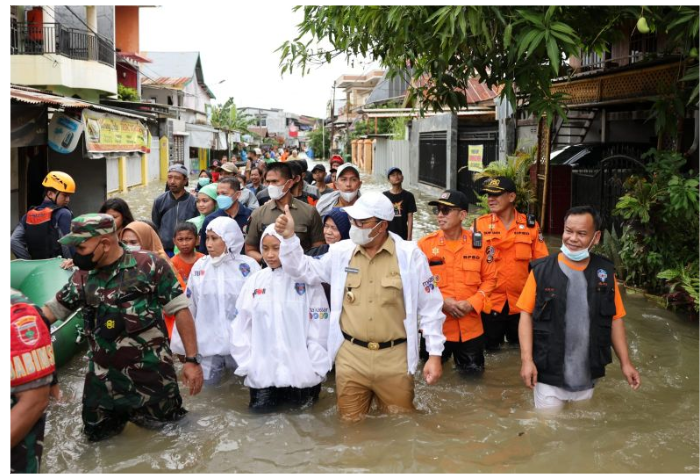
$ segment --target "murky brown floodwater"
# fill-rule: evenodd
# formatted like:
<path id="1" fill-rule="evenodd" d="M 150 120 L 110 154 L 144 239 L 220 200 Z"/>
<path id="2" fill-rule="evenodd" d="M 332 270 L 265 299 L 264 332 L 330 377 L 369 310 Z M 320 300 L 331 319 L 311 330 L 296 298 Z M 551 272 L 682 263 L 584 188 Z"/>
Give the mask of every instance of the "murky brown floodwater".
<path id="1" fill-rule="evenodd" d="M 597 386 L 593 401 L 568 407 L 559 415 L 548 418 L 535 413 L 531 394 L 519 379 L 519 351 L 511 348 L 487 356 L 487 371 L 481 380 L 464 380 L 449 362 L 438 385 L 430 387 L 418 376 L 416 390 L 417 414 L 391 416 L 374 414 L 361 424 L 349 425 L 338 421 L 332 375 L 323 386 L 320 402 L 307 411 L 254 416 L 247 412 L 248 390 L 238 377 L 228 377 L 219 388 L 206 389 L 198 396 L 183 395 L 189 414 L 183 421 L 155 433 L 129 424 L 120 436 L 92 445 L 81 435 L 81 409 L 82 379 L 87 364 L 81 355 L 60 371 L 64 399 L 49 408 L 42 471 L 47 472 L 155 472 L 178 471 L 203 472 L 458 472 L 698 472 L 699 376 L 698 326 L 648 303 L 642 296 L 626 295 L 624 299 L 628 315 L 625 319 L 632 359 L 642 375 L 642 386 L 636 393 L 627 386 L 616 363 L 609 365 L 608 376 Z M 149 217 L 152 198 L 163 191 L 163 182 L 124 195 L 137 217 Z M 417 194 L 416 239 L 435 228 L 434 218 L 425 204 L 429 197 Z M 383 189 L 386 185 L 367 179 L 363 189 Z M 555 237 L 550 244 L 558 247 Z"/>

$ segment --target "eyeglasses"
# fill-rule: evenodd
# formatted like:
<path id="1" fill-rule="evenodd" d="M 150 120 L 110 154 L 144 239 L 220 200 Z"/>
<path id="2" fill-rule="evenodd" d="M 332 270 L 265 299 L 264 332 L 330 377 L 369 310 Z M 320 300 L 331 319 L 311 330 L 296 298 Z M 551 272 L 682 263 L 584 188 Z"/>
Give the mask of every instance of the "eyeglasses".
<path id="1" fill-rule="evenodd" d="M 356 227 L 360 228 L 364 228 L 366 225 L 370 224 L 374 224 L 377 220 L 378 219 L 372 218 L 358 220 L 353 218 L 349 218 L 350 223 Z"/>
<path id="2" fill-rule="evenodd" d="M 462 209 L 455 207 L 437 206 L 433 208 L 433 214 L 436 215 L 442 214 L 443 215 L 447 215 L 451 212 L 456 210 L 457 211 L 461 210 Z"/>

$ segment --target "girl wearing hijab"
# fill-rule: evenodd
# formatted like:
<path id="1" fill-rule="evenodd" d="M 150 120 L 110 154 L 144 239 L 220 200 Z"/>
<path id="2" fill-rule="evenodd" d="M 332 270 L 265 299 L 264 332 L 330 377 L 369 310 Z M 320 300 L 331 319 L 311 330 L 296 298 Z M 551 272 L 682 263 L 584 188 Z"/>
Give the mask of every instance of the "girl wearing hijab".
<path id="1" fill-rule="evenodd" d="M 322 217 L 324 239 L 326 243 L 317 247 L 312 248 L 307 251 L 306 255 L 317 258 L 319 258 L 328 252 L 331 245 L 342 240 L 349 239 L 349 231 L 351 226 L 347 213 L 341 208 L 331 208 L 329 213 Z M 330 306 L 330 286 L 327 282 L 322 284 L 327 300 Z"/>
<path id="2" fill-rule="evenodd" d="M 217 184 L 209 184 L 198 190 L 196 205 L 197 209 L 200 213 L 200 215 L 186 221 L 193 223 L 197 228 L 197 232 L 200 232 L 205 217 L 218 209 L 216 200 L 217 198 Z"/>
<path id="3" fill-rule="evenodd" d="M 327 352 L 327 338 L 329 322 L 329 307 L 320 285 L 309 285 L 296 282 L 282 270 L 279 255 L 281 236 L 275 231 L 273 222 L 265 229 L 261 240 L 260 249 L 267 267 L 249 278 L 243 287 L 236 306 L 237 316 L 231 324 L 231 354 L 238 364 L 235 374 L 245 377 L 245 384 L 250 390 L 249 410 L 259 413 L 274 411 L 285 403 L 300 408 L 310 405 L 318 399 L 322 382 L 332 365 Z"/>
<path id="4" fill-rule="evenodd" d="M 171 267 L 182 289 L 184 290 L 185 284 L 178 271 L 174 267 L 163 247 L 160 239 L 157 233 L 149 224 L 139 221 L 134 221 L 125 227 L 120 238 L 121 242 L 132 252 L 139 251 L 149 251 L 164 259 Z M 165 314 L 164 317 L 169 336 L 173 335 L 172 334 L 175 321 L 175 316 Z"/>
<path id="5" fill-rule="evenodd" d="M 244 242 L 244 237 L 237 223 L 229 217 L 218 217 L 209 223 L 206 231 L 208 255 L 198 260 L 191 269 L 186 293 L 189 303 L 189 308 L 195 321 L 198 346 L 202 359 L 201 363 L 205 384 L 214 385 L 219 382 L 226 368 L 235 369 L 236 363 L 230 352 L 231 322 L 236 316 L 235 308 L 237 299 L 245 281 L 261 268 L 255 260 L 240 253 Z M 176 328 L 173 332 L 171 346 L 173 353 L 184 354 L 184 346 Z"/>

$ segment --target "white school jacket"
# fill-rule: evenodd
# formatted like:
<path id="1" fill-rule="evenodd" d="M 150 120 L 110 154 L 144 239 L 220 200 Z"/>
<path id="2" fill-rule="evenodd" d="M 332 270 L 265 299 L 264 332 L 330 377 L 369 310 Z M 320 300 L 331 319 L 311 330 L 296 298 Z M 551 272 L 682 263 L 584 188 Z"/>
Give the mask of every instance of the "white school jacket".
<path id="1" fill-rule="evenodd" d="M 407 314 L 404 321 L 407 337 L 407 350 L 408 372 L 414 374 L 418 365 L 419 343 L 418 329 L 422 330 L 426 341 L 426 348 L 430 355 L 441 355 L 444 348 L 445 337 L 442 330 L 445 317 L 442 311 L 443 299 L 430 270 L 427 259 L 415 242 L 405 241 L 395 234 L 388 232 L 395 243 L 403 290 L 404 302 Z M 350 239 L 331 244 L 328 252 L 319 258 L 308 257 L 304 255 L 297 235 L 282 240 L 280 250 L 280 259 L 283 269 L 291 276 L 310 284 L 329 283 L 331 287 L 331 311 L 328 341 L 328 351 L 333 361 L 344 339 L 341 331 L 340 320 L 348 266 L 356 245 Z"/>
<path id="2" fill-rule="evenodd" d="M 329 309 L 323 289 L 320 285 L 308 285 L 292 278 L 281 269 L 267 268 L 250 277 L 244 286 L 237 302 L 237 316 L 231 324 L 231 354 L 238 364 L 235 374 L 246 377 L 244 384 L 252 388 L 283 387 L 305 388 L 314 386 L 325 380 L 325 376 L 331 368 L 331 362 L 326 349 L 329 321 Z"/>
<path id="3" fill-rule="evenodd" d="M 235 316 L 235 307 L 241 288 L 249 277 L 260 270 L 260 266 L 255 260 L 240 253 L 244 240 L 238 224 L 234 220 L 227 217 L 220 217 L 213 220 L 208 227 L 220 236 L 226 243 L 228 252 L 216 266 L 211 256 L 202 257 L 193 266 L 189 276 L 185 293 L 188 299 L 189 307 L 195 322 L 198 350 L 203 357 L 218 355 L 228 355 L 230 351 L 230 324 Z M 171 349 L 175 354 L 185 354 L 184 347 L 176 325 L 172 332 Z"/>

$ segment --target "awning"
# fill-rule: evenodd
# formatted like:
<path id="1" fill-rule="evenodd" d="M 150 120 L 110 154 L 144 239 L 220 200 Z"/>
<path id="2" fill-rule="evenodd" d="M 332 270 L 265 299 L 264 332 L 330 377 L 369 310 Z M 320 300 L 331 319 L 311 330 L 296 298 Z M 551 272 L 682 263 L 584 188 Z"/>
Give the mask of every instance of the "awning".
<path id="1" fill-rule="evenodd" d="M 47 104 L 56 108 L 67 108 L 92 109 L 113 114 L 142 120 L 144 117 L 108 107 L 78 99 L 58 96 L 30 90 L 11 87 L 11 100 L 32 104 Z"/>
<path id="2" fill-rule="evenodd" d="M 209 127 L 192 124 L 186 124 L 186 130 L 190 133 L 189 144 L 190 147 L 207 149 L 218 148 L 217 141 L 218 143 L 217 130 Z"/>

